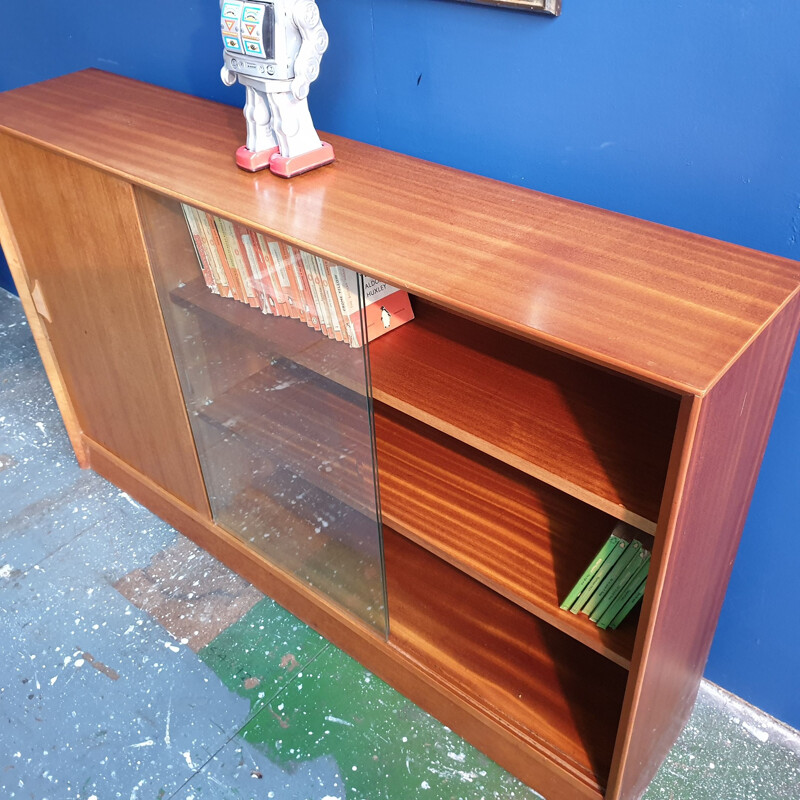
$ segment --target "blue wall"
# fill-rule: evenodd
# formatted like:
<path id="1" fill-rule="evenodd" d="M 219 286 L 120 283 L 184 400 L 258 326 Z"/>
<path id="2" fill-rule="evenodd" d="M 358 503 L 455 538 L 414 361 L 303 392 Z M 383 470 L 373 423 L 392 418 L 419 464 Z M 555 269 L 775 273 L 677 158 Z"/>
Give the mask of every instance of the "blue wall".
<path id="1" fill-rule="evenodd" d="M 800 260 L 800 4 L 795 0 L 709 0 L 693 2 L 566 0 L 560 19 L 439 0 L 318 0 L 332 43 L 310 101 L 319 128 L 457 167 Z M 796 352 L 766 456 L 706 676 L 794 726 L 800 728 L 800 648 L 795 590 L 800 554 L 800 359 Z M 241 94 L 218 83 L 217 0 L 121 3 L 86 0 L 81 13 L 60 0 L 41 0 L 37 7 L 36 39 L 45 45 L 31 52 L 28 36 L 6 37 L 0 63 L 0 90 L 92 65 L 228 103 L 241 104 Z"/>

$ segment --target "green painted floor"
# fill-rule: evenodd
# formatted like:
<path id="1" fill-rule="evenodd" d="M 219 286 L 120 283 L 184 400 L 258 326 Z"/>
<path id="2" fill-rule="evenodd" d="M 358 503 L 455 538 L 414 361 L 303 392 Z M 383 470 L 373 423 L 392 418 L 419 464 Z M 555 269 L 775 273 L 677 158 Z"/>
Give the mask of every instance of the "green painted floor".
<path id="1" fill-rule="evenodd" d="M 101 478 L 77 468 L 17 299 L 0 291 L 0 643 L 0 798 L 35 800 L 261 800 L 409 800 L 413 798 L 481 800 L 539 797 L 427 714 Z M 713 686 L 704 683 L 689 724 L 645 796 L 646 800 L 800 800 L 800 735 Z"/>

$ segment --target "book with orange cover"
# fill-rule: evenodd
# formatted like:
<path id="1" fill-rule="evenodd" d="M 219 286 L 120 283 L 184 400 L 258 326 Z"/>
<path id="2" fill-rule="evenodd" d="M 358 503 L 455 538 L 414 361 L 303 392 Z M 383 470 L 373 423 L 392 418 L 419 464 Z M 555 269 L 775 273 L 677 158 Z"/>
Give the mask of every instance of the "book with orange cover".
<path id="1" fill-rule="evenodd" d="M 264 309 L 265 298 L 255 274 L 259 271 L 254 254 L 251 255 L 252 247 L 251 240 L 252 232 L 244 226 L 238 223 L 231 223 L 236 239 L 235 257 L 237 257 L 237 267 L 241 272 L 249 306 Z"/>
<path id="2" fill-rule="evenodd" d="M 268 272 L 268 267 L 261 249 L 257 240 L 257 233 L 248 230 L 248 235 L 243 237 L 243 243 L 251 263 L 256 290 L 260 300 L 261 308 L 264 314 L 278 315 L 277 303 L 273 287 Z"/>
<path id="3" fill-rule="evenodd" d="M 346 330 L 346 315 L 337 298 L 336 291 L 331 275 L 330 262 L 319 257 L 315 257 L 320 272 L 322 277 L 322 287 L 326 303 L 330 311 L 330 315 L 333 337 L 337 341 L 348 341 Z"/>
<path id="4" fill-rule="evenodd" d="M 321 332 L 326 336 L 331 338 L 332 327 L 330 321 L 330 311 L 327 307 L 327 305 L 321 285 L 321 278 L 317 264 L 317 258 L 310 253 L 301 250 L 300 254 L 303 265 L 308 281 L 309 287 L 312 293 L 318 314 Z"/>
<path id="5" fill-rule="evenodd" d="M 214 217 L 215 224 L 226 260 L 227 274 L 232 294 L 239 301 L 249 304 L 249 300 L 245 286 L 241 256 L 237 239 L 231 222 L 222 218 Z"/>
<path id="6" fill-rule="evenodd" d="M 182 210 L 187 223 L 192 239 L 194 247 L 205 283 L 212 292 L 219 294 L 219 289 L 217 285 L 211 259 L 209 255 L 206 242 L 204 238 L 196 216 L 194 208 L 185 204 L 181 203 Z"/>
<path id="7" fill-rule="evenodd" d="M 266 269 L 266 285 L 271 288 L 275 303 L 275 312 L 277 316 L 288 317 L 289 313 L 288 304 L 286 303 L 284 291 L 279 278 L 269 246 L 268 241 L 262 233 L 256 233 L 256 238 L 253 243 L 257 253 L 261 257 L 261 261 Z"/>
<path id="8" fill-rule="evenodd" d="M 367 341 L 371 341 L 413 319 L 414 315 L 408 293 L 370 277 L 364 276 L 364 309 Z M 348 331 L 352 330 L 352 336 L 356 343 L 350 346 L 363 346 L 363 335 L 359 304 L 357 273 L 347 267 L 338 266 L 342 280 L 348 308 Z"/>
<path id="9" fill-rule="evenodd" d="M 203 227 L 210 245 L 214 252 L 217 265 L 217 282 L 220 289 L 220 294 L 226 297 L 235 297 L 235 284 L 232 284 L 232 269 L 228 263 L 228 258 L 223 247 L 216 224 L 214 215 L 200 210 L 199 215 L 204 221 Z"/>
<path id="10" fill-rule="evenodd" d="M 310 284 L 310 280 L 305 269 L 302 257 L 302 251 L 287 244 L 285 248 L 288 254 L 298 287 L 299 299 L 304 310 L 306 324 L 316 330 L 321 330 L 318 310 Z"/>
<path id="11" fill-rule="evenodd" d="M 268 242 L 268 247 L 287 306 L 288 316 L 295 319 L 300 318 L 300 312 L 297 287 L 293 275 L 293 271 L 290 267 L 285 249 L 281 242 L 273 240 Z"/>

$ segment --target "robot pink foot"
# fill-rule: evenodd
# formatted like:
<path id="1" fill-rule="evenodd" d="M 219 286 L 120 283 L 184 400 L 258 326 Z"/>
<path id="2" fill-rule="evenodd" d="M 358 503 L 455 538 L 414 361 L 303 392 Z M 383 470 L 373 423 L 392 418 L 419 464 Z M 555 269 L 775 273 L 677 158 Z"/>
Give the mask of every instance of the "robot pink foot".
<path id="1" fill-rule="evenodd" d="M 270 159 L 269 165 L 271 172 L 285 178 L 289 178 L 333 162 L 335 157 L 333 149 L 330 144 L 323 142 L 321 147 L 307 153 L 291 157 L 284 157 L 277 154 Z"/>
<path id="2" fill-rule="evenodd" d="M 275 146 L 264 150 L 256 151 L 249 150 L 244 144 L 236 150 L 236 164 L 244 170 L 254 172 L 265 169 L 270 167 L 270 161 L 272 157 L 279 153 L 279 146 Z"/>

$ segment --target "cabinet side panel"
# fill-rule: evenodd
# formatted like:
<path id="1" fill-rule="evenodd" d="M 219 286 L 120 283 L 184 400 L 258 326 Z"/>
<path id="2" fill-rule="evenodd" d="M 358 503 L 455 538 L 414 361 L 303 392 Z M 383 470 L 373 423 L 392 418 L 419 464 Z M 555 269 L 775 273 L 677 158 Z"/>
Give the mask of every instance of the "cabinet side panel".
<path id="1" fill-rule="evenodd" d="M 131 186 L 123 181 L 11 137 L 0 137 L 0 192 L 29 282 L 37 281 L 49 309 L 51 322 L 40 316 L 81 431 L 196 510 L 208 513 L 208 505 L 194 446 L 143 243 Z"/>
<path id="2" fill-rule="evenodd" d="M 636 648 L 608 796 L 614 800 L 633 800 L 641 796 L 686 722 L 691 711 L 706 662 L 797 332 L 800 295 L 795 297 L 704 398 L 698 398 L 685 433 L 685 456 L 675 493 L 666 525 L 657 577 L 649 588 L 642 618 L 650 621 Z"/>
<path id="3" fill-rule="evenodd" d="M 0 193 L 0 244 L 6 257 L 19 297 L 49 381 L 69 439 L 81 468 L 89 467 L 88 454 L 84 446 L 81 429 L 63 379 L 44 321 L 38 314 L 32 292 L 35 285 L 29 280 L 2 198 Z"/>

